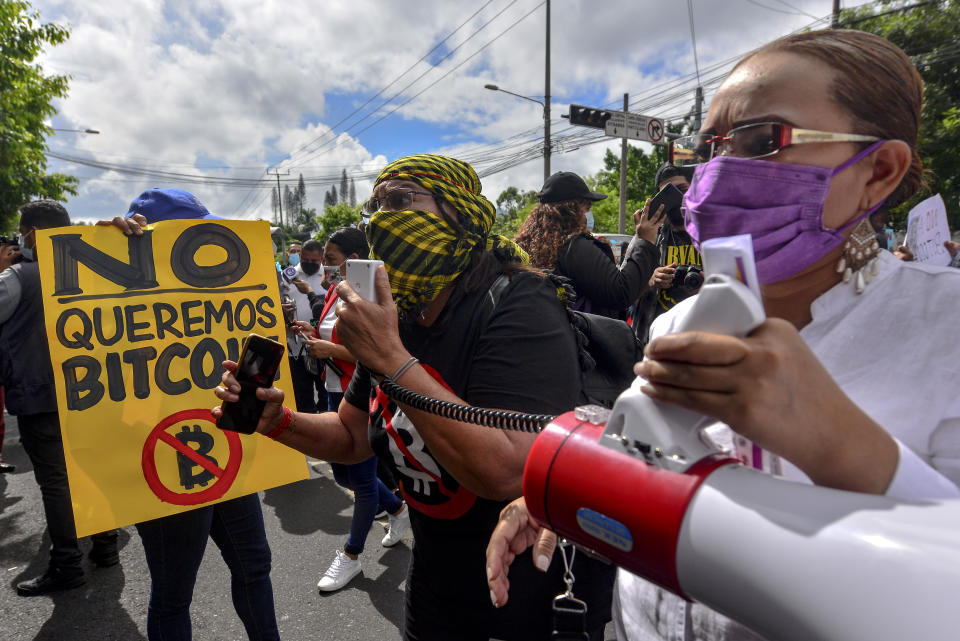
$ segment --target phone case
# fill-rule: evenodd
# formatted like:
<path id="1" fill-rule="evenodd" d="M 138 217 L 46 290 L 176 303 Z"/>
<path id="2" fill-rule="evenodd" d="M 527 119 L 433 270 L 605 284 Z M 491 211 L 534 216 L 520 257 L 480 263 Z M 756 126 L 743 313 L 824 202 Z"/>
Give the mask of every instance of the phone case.
<path id="1" fill-rule="evenodd" d="M 667 214 L 671 211 L 681 207 L 683 198 L 683 194 L 673 183 L 668 183 L 663 189 L 650 200 L 649 215 L 654 218 L 660 205 L 664 206 L 663 216 Z"/>
<path id="2" fill-rule="evenodd" d="M 370 301 L 377 302 L 375 290 L 375 275 L 377 268 L 384 263 L 378 260 L 350 259 L 346 261 L 346 278 L 352 288 L 363 298 Z"/>
<path id="3" fill-rule="evenodd" d="M 238 402 L 222 402 L 221 407 L 223 413 L 216 425 L 222 429 L 248 434 L 253 433 L 265 406 L 265 402 L 256 398 L 256 388 L 261 387 L 270 387 L 273 383 L 286 349 L 282 344 L 255 334 L 250 334 L 246 340 L 238 362 L 238 368 L 235 375 L 241 387 Z"/>

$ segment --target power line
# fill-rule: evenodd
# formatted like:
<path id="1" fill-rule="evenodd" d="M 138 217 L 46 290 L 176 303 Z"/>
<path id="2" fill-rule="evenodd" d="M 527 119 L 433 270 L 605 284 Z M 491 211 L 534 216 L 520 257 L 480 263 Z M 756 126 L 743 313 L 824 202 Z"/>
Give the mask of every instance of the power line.
<path id="1" fill-rule="evenodd" d="M 545 4 L 545 0 L 536 5 L 533 9 L 510 25 L 496 36 L 437 79 L 405 101 L 397 105 L 392 109 L 363 128 L 351 134 L 354 138 L 389 117 L 446 78 L 488 47 Z M 308 155 L 316 156 L 327 153 L 340 146 L 342 142 L 339 137 L 326 143 Z M 378 107 L 378 110 L 399 96 L 433 69 L 431 68 Z M 355 126 L 375 114 L 376 109 L 352 125 Z M 479 29 L 476 34 L 501 15 L 502 11 Z M 445 59 L 454 53 L 462 44 L 444 58 Z M 298 161 L 302 164 L 307 159 L 302 159 Z"/>
<path id="2" fill-rule="evenodd" d="M 335 129 L 361 111 L 374 100 L 395 84 L 404 76 L 425 60 L 493 1 L 489 1 L 475 12 L 452 32 L 426 53 L 421 58 L 366 101 L 331 127 L 328 132 L 299 147 L 288 155 L 292 160 L 295 155 L 304 151 L 308 147 L 326 136 L 331 135 L 336 139 Z M 489 20 L 471 34 L 461 43 L 441 58 L 437 64 L 441 63 L 453 55 L 468 42 L 513 5 L 518 0 L 512 0 Z M 437 65 L 433 65 L 425 72 L 392 96 L 388 98 L 369 114 L 346 129 L 357 125 L 368 117 L 403 93 L 407 89 L 433 70 Z M 330 141 L 324 141 L 325 144 Z"/>

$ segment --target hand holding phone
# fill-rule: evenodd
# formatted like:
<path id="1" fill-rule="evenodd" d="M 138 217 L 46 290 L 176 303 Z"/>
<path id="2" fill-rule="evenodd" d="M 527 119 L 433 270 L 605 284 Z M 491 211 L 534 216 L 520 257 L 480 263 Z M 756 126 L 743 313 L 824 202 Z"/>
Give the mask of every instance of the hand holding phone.
<path id="1" fill-rule="evenodd" d="M 286 349 L 282 344 L 256 334 L 250 334 L 245 341 L 239 360 L 235 376 L 241 388 L 238 401 L 234 402 L 223 401 L 221 405 L 222 414 L 216 425 L 221 429 L 249 434 L 254 432 L 266 403 L 255 396 L 257 387 L 269 388 L 273 384 Z"/>
<path id="2" fill-rule="evenodd" d="M 664 208 L 662 216 L 664 215 L 672 222 L 676 220 L 680 212 L 683 198 L 683 194 L 678 187 L 672 183 L 668 183 L 650 200 L 649 210 L 651 218 L 655 216 L 661 204 Z"/>

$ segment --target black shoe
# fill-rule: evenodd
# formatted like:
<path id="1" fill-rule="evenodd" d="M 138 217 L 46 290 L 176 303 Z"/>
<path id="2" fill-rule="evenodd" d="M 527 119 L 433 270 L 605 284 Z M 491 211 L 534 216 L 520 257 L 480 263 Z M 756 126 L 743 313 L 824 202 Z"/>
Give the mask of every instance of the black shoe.
<path id="1" fill-rule="evenodd" d="M 82 586 L 86 583 L 86 579 L 83 574 L 69 575 L 66 576 L 57 570 L 52 569 L 48 569 L 45 573 L 36 578 L 17 584 L 16 589 L 19 596 L 34 596 L 71 589 Z"/>
<path id="2" fill-rule="evenodd" d="M 16 470 L 15 465 L 6 463 L 0 462 L 0 474 L 5 473 L 12 473 Z"/>
<path id="3" fill-rule="evenodd" d="M 119 553 L 116 544 L 109 546 L 105 546 L 99 547 L 94 545 L 87 557 L 97 566 L 103 568 L 115 566 L 119 563 Z"/>

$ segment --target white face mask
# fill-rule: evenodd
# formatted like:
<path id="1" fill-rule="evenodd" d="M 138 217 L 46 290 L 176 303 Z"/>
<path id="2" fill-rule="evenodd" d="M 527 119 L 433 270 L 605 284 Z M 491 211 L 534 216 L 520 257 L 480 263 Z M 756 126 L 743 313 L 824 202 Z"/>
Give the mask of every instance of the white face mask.
<path id="1" fill-rule="evenodd" d="M 594 218 L 592 210 L 588 210 L 585 214 L 586 222 L 586 227 L 588 231 L 592 232 L 594 228 Z"/>
<path id="2" fill-rule="evenodd" d="M 34 252 L 33 248 L 27 248 L 25 245 L 25 239 L 36 230 L 31 229 L 31 230 L 19 238 L 19 246 L 21 255 L 23 256 L 24 260 L 30 261 L 34 261 Z"/>

